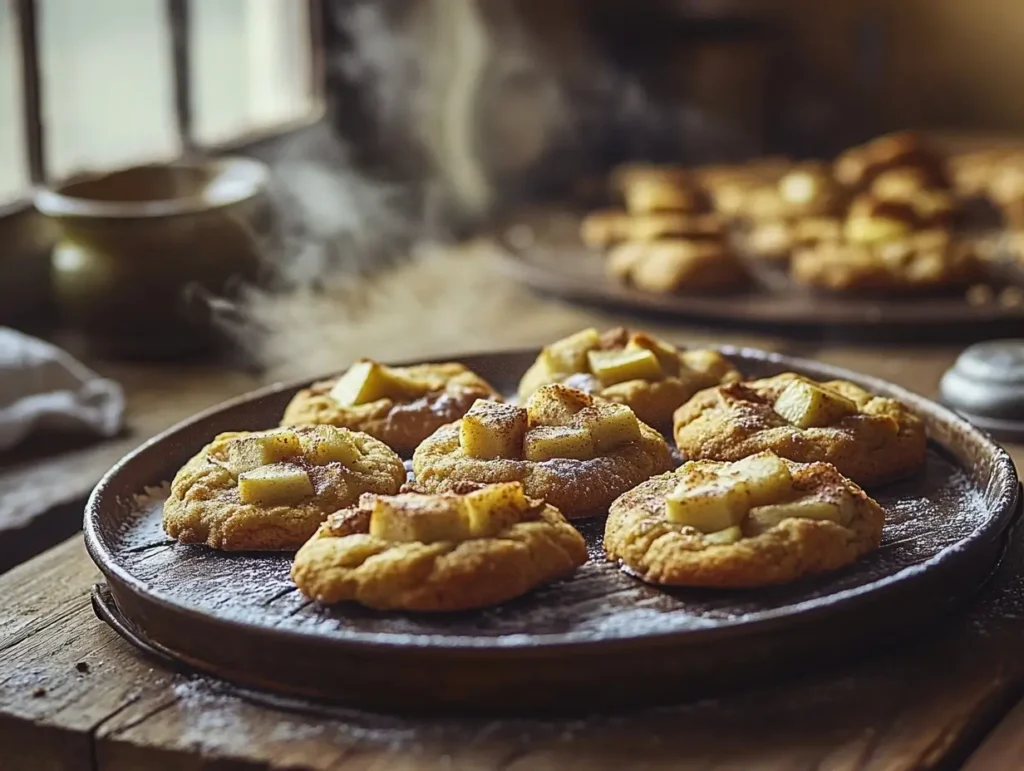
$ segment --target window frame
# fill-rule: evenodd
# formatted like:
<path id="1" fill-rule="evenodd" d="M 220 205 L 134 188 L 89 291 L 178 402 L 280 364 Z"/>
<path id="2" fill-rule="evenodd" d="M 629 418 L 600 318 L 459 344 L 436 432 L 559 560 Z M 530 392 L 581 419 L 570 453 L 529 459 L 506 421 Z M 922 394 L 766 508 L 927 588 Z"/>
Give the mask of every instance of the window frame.
<path id="1" fill-rule="evenodd" d="M 224 142 L 213 144 L 202 144 L 196 141 L 193 132 L 192 87 L 190 71 L 191 45 L 189 30 L 190 7 L 194 0 L 164 0 L 167 33 L 171 43 L 175 127 L 183 155 L 199 153 L 214 155 L 245 151 L 247 147 L 293 133 L 319 121 L 325 113 L 325 90 L 323 18 L 322 0 L 303 0 L 307 6 L 311 81 L 308 85 L 312 105 L 308 114 L 298 119 L 279 124 L 259 127 Z M 37 0 L 13 0 L 21 80 L 21 114 L 30 184 L 34 187 L 44 185 L 52 181 L 47 169 L 44 122 L 42 112 L 42 95 L 45 84 L 41 75 Z M 23 197 L 0 205 L 0 217 L 15 214 L 31 205 L 31 189 Z"/>

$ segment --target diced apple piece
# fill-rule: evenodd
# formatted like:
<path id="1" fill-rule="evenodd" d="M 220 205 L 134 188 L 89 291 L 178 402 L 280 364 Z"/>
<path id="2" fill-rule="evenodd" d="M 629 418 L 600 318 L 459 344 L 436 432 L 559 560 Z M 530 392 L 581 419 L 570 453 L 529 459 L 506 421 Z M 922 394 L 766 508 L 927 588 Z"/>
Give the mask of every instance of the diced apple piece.
<path id="1" fill-rule="evenodd" d="M 593 398 L 583 391 L 560 384 L 551 384 L 540 387 L 526 402 L 526 409 L 530 426 L 560 426 L 569 425 L 580 411 L 593 405 Z"/>
<path id="2" fill-rule="evenodd" d="M 262 466 L 287 460 L 303 454 L 299 436 L 293 431 L 285 429 L 259 433 L 232 440 L 227 447 L 227 466 L 236 476 Z"/>
<path id="3" fill-rule="evenodd" d="M 594 446 L 590 434 L 586 429 L 570 426 L 540 427 L 529 431 L 526 435 L 524 446 L 524 456 L 527 460 L 541 462 L 556 458 L 579 459 L 589 459 L 594 457 Z"/>
<path id="4" fill-rule="evenodd" d="M 343 406 L 353 406 L 369 403 L 387 397 L 387 379 L 382 365 L 371 361 L 360 361 L 350 367 L 348 371 L 339 379 L 330 392 L 330 397 Z"/>
<path id="5" fill-rule="evenodd" d="M 632 380 L 642 380 L 655 381 L 663 379 L 663 372 L 654 353 L 646 348 L 603 351 L 592 351 L 588 353 L 590 370 L 605 387 Z"/>
<path id="6" fill-rule="evenodd" d="M 755 532 L 762 532 L 781 523 L 784 519 L 797 518 L 824 520 L 830 520 L 844 525 L 849 521 L 845 507 L 836 502 L 817 498 L 804 498 L 789 502 L 753 507 L 748 514 L 750 529 Z"/>
<path id="7" fill-rule="evenodd" d="M 492 536 L 519 522 L 523 513 L 527 508 L 528 504 L 521 482 L 513 482 L 489 485 L 466 495 L 463 499 L 463 503 L 471 537 L 483 537 Z"/>
<path id="8" fill-rule="evenodd" d="M 763 452 L 732 463 L 728 470 L 728 475 L 744 484 L 748 495 L 748 504 L 753 507 L 788 499 L 793 494 L 792 477 L 788 467 L 784 461 L 772 452 Z"/>
<path id="9" fill-rule="evenodd" d="M 628 406 L 620 404 L 599 404 L 581 411 L 576 418 L 576 424 L 590 433 L 596 452 L 601 453 L 640 439 L 641 435 L 639 422 L 635 414 Z"/>
<path id="10" fill-rule="evenodd" d="M 442 497 L 409 493 L 398 496 L 377 498 L 371 513 L 369 534 L 387 541 L 414 542 L 461 541 L 470 537 L 468 522 L 459 498 L 453 497 Z"/>
<path id="11" fill-rule="evenodd" d="M 847 416 L 857 412 L 857 407 L 854 402 L 835 392 L 803 379 L 798 379 L 792 381 L 782 392 L 776 400 L 773 409 L 790 423 L 802 428 L 830 426 Z"/>
<path id="12" fill-rule="evenodd" d="M 333 462 L 339 462 L 349 467 L 361 458 L 362 454 L 349 433 L 333 426 L 320 425 L 302 436 L 302 442 L 305 455 L 312 464 L 323 465 Z"/>
<path id="13" fill-rule="evenodd" d="M 600 335 L 595 328 L 588 328 L 553 343 L 545 347 L 543 354 L 550 370 L 554 372 L 567 374 L 587 371 L 587 353 L 600 345 Z"/>
<path id="14" fill-rule="evenodd" d="M 680 353 L 674 346 L 643 333 L 636 333 L 630 339 L 626 346 L 626 350 L 639 350 L 643 349 L 651 351 L 657 359 L 659 365 L 664 374 L 675 376 L 679 374 L 681 364 Z"/>
<path id="15" fill-rule="evenodd" d="M 483 459 L 506 458 L 522 458 L 524 436 L 528 425 L 527 410 L 519 406 L 487 400 L 478 399 L 461 421 L 459 434 L 460 446 L 467 457 Z"/>
<path id="16" fill-rule="evenodd" d="M 749 508 L 749 497 L 745 485 L 739 480 L 721 479 L 694 487 L 684 482 L 666 497 L 666 515 L 669 522 L 696 528 L 703 533 L 711 533 L 729 528 L 739 524 Z"/>
<path id="17" fill-rule="evenodd" d="M 267 506 L 280 505 L 294 505 L 314 495 L 314 489 L 311 481 L 305 470 L 293 464 L 275 463 L 250 470 L 239 475 L 238 486 L 240 497 L 244 503 Z"/>
<path id="18" fill-rule="evenodd" d="M 705 534 L 703 539 L 705 543 L 717 545 L 726 545 L 735 543 L 742 539 L 743 535 L 742 531 L 739 526 L 732 526 L 719 531 Z"/>

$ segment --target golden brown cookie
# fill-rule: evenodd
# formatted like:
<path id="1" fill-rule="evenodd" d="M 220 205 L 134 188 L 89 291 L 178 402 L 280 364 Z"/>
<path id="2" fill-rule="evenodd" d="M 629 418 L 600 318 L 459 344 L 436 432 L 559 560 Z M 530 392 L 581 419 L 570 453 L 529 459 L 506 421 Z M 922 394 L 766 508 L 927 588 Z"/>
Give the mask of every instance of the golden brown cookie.
<path id="1" fill-rule="evenodd" d="M 787 262 L 795 249 L 816 245 L 823 242 L 837 243 L 842 239 L 843 221 L 837 218 L 825 217 L 806 217 L 791 221 L 779 220 L 757 223 L 742 237 L 742 249 L 746 254 L 755 259 L 779 262 Z"/>
<path id="2" fill-rule="evenodd" d="M 671 293 L 710 289 L 728 289 L 744 284 L 747 278 L 746 273 L 730 246 L 722 240 L 665 239 L 649 242 L 626 242 L 613 247 L 608 255 L 607 270 L 613 278 L 645 291 L 657 293 Z"/>
<path id="3" fill-rule="evenodd" d="M 621 496 L 611 506 L 603 540 L 607 556 L 647 582 L 665 585 L 730 588 L 748 588 L 777 584 L 845 566 L 879 545 L 885 514 L 878 504 L 828 463 L 794 463 L 767 451 L 735 462 L 690 461 L 675 471 L 657 476 Z"/>
<path id="4" fill-rule="evenodd" d="M 847 192 L 834 178 L 830 166 L 817 162 L 806 162 L 795 167 L 780 179 L 777 186 L 778 193 L 784 208 L 784 216 L 788 218 L 819 217 L 833 217 L 839 215 L 845 208 L 847 201 Z"/>
<path id="5" fill-rule="evenodd" d="M 733 461 L 768 449 L 793 462 L 828 462 L 857 483 L 868 486 L 902 478 L 917 472 L 925 462 L 926 434 L 923 422 L 897 400 L 876 396 L 845 380 L 819 383 L 791 372 L 746 383 L 735 383 L 702 391 L 675 412 L 674 433 L 680 451 L 686 459 Z"/>
<path id="6" fill-rule="evenodd" d="M 544 583 L 568 576 L 587 560 L 585 541 L 553 505 L 526 497 L 519 482 L 485 486 L 465 482 L 446 494 L 407 492 L 394 496 L 364 495 L 356 506 L 333 513 L 296 555 L 290 575 L 302 593 L 325 604 L 349 600 L 380 610 L 455 611 L 495 605 L 519 596 Z"/>
<path id="7" fill-rule="evenodd" d="M 635 165 L 613 172 L 613 184 L 618 188 L 628 212 L 635 215 L 661 212 L 708 213 L 711 208 L 711 202 L 707 193 L 686 170 L 675 167 L 666 167 Z"/>
<path id="8" fill-rule="evenodd" d="M 442 427 L 418 447 L 412 460 L 417 483 L 432 492 L 450 491 L 461 482 L 491 483 L 521 481 L 528 496 L 545 499 L 570 518 L 602 514 L 616 496 L 654 475 L 672 467 L 671 451 L 659 433 L 639 420 L 627 406 L 595 401 L 589 394 L 557 384 L 544 386 L 531 396 L 525 407 L 479 400 L 461 421 Z"/>
<path id="9" fill-rule="evenodd" d="M 628 239 L 630 235 L 631 217 L 627 212 L 617 209 L 602 209 L 590 213 L 583 217 L 580 224 L 580 240 L 589 248 L 602 251 L 615 244 Z"/>
<path id="10" fill-rule="evenodd" d="M 856 243 L 822 242 L 795 250 L 790 263 L 791 276 L 796 283 L 830 291 L 909 292 L 933 290 L 941 288 L 966 286 L 979 278 L 981 269 L 978 259 L 970 243 L 959 241 L 945 230 L 923 230 L 875 243 Z"/>
<path id="11" fill-rule="evenodd" d="M 424 364 L 405 367 L 390 367 L 365 359 L 355 364 L 339 378 L 316 383 L 296 394 L 286 409 L 281 422 L 282 426 L 325 424 L 344 427 L 363 432 L 380 440 L 404 457 L 409 457 L 419 443 L 439 427 L 458 419 L 480 398 L 500 400 L 501 396 L 481 377 L 459 363 Z"/>
<path id="12" fill-rule="evenodd" d="M 910 130 L 881 136 L 865 144 L 850 148 L 842 153 L 835 161 L 834 172 L 836 179 L 843 185 L 856 190 L 867 190 L 880 174 L 891 169 L 912 167 L 920 169 L 926 180 L 925 186 L 931 188 L 949 188 L 950 184 L 944 157 L 919 134 Z"/>
<path id="13" fill-rule="evenodd" d="M 628 405 L 642 422 L 664 431 L 671 430 L 673 412 L 698 391 L 715 385 L 741 380 L 741 375 L 723 355 L 708 349 L 680 350 L 668 343 L 642 332 L 632 333 L 621 326 L 601 334 L 594 328 L 583 330 L 546 346 L 521 379 L 518 389 L 520 399 L 525 401 L 543 385 L 561 383 L 584 391 L 602 399 Z"/>
<path id="14" fill-rule="evenodd" d="M 172 482 L 170 495 L 164 505 L 163 522 L 166 533 L 184 543 L 203 543 L 222 550 L 278 550 L 295 549 L 308 539 L 330 512 L 353 504 L 362 493 L 395 494 L 407 477 L 402 460 L 384 444 L 368 435 L 330 426 L 313 426 L 255 432 L 221 433 L 179 471 Z"/>

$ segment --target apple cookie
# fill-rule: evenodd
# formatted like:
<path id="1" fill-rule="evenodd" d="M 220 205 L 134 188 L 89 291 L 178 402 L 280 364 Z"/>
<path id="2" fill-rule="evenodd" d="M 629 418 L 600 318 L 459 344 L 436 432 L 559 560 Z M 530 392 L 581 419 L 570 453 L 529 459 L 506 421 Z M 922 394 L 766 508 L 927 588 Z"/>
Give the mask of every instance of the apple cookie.
<path id="1" fill-rule="evenodd" d="M 501 396 L 482 378 L 459 363 L 426 364 L 403 367 L 390 367 L 365 359 L 353 365 L 339 378 L 316 383 L 296 394 L 286 409 L 280 425 L 287 426 L 327 424 L 363 432 L 380 440 L 404 457 L 410 456 L 420 442 L 441 426 L 461 418 L 477 399 L 501 400 Z"/>
<path id="2" fill-rule="evenodd" d="M 485 607 L 515 598 L 542 584 L 567 576 L 588 560 L 584 539 L 553 505 L 527 497 L 520 482 L 486 485 L 461 483 L 446 493 L 403 492 L 395 496 L 363 495 L 357 505 L 331 514 L 313 537 L 297 552 L 290 576 L 305 596 L 327 604 L 350 600 L 380 610 L 453 611 Z"/>
<path id="3" fill-rule="evenodd" d="M 769 378 L 705 389 L 676 411 L 674 419 L 674 435 L 681 454 L 689 460 L 735 461 L 768 449 L 793 462 L 827 462 L 835 466 L 839 472 L 864 486 L 879 484 L 909 476 L 924 466 L 927 438 L 923 422 L 897 400 L 876 396 L 848 381 L 817 382 L 791 372 Z"/>
<path id="4" fill-rule="evenodd" d="M 441 428 L 421 444 L 412 457 L 416 482 L 430 492 L 446 492 L 465 480 L 480 483 L 521 482 L 528 496 L 547 500 L 569 518 L 601 514 L 618 495 L 654 475 L 673 467 L 670 450 L 659 432 L 639 421 L 629 406 L 597 401 L 585 392 L 557 384 L 540 387 L 523 406 L 479 400 L 461 420 Z"/>
<path id="5" fill-rule="evenodd" d="M 741 380 L 741 375 L 724 356 L 713 350 L 699 349 L 682 351 L 668 343 L 641 332 L 631 333 L 625 328 L 619 327 L 600 334 L 593 328 L 586 329 L 544 347 L 537 359 L 524 375 L 517 390 L 523 402 L 544 384 L 561 383 L 609 401 L 628 405 L 640 421 L 664 431 L 670 430 L 674 411 L 700 390 L 716 385 Z"/>
<path id="6" fill-rule="evenodd" d="M 364 493 L 391 494 L 397 492 L 407 477 L 402 460 L 385 444 L 365 434 L 325 425 L 263 431 L 222 433 L 184 465 L 172 481 L 170 495 L 164 505 L 163 522 L 167 534 L 183 543 L 204 543 L 213 548 L 228 550 L 292 550 L 304 543 L 331 512 L 354 503 Z"/>
<path id="7" fill-rule="evenodd" d="M 624 494 L 611 505 L 603 540 L 607 556 L 644 580 L 656 584 L 699 587 L 748 588 L 787 582 L 802 576 L 837 569 L 879 546 L 885 514 L 879 505 L 829 463 L 798 463 L 780 458 L 772 452 L 763 452 L 735 462 L 690 461 L 675 471 L 657 476 Z"/>

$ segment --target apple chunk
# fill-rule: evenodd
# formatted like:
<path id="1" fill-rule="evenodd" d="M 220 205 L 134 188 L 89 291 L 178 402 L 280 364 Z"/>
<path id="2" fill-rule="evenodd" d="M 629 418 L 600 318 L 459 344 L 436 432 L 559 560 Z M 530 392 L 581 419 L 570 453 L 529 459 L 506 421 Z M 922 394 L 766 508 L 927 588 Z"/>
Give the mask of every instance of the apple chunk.
<path id="1" fill-rule="evenodd" d="M 330 397 L 343 406 L 355 406 L 372 402 L 387 398 L 394 399 L 413 399 L 423 395 L 425 389 L 423 385 L 405 377 L 385 366 L 373 361 L 363 360 L 353 365 L 337 382 L 331 390 Z"/>
<path id="2" fill-rule="evenodd" d="M 460 445 L 466 456 L 481 459 L 508 458 L 522 458 L 523 442 L 527 427 L 527 410 L 519 406 L 486 400 L 478 399 L 460 422 L 459 437 Z"/>
<path id="3" fill-rule="evenodd" d="M 294 505 L 314 495 L 314 489 L 308 474 L 301 468 L 293 464 L 276 463 L 270 465 L 262 466 L 243 473 L 239 476 L 238 485 L 240 498 L 244 503 L 267 506 L 282 505 Z"/>
<path id="4" fill-rule="evenodd" d="M 530 427 L 546 425 L 551 426 L 560 426 L 569 425 L 580 411 L 593 405 L 593 398 L 585 392 L 560 384 L 543 385 L 525 402 Z"/>
<path id="5" fill-rule="evenodd" d="M 376 498 L 371 514 L 369 531 L 370 535 L 389 541 L 430 543 L 441 541 L 464 541 L 470 536 L 468 522 L 458 498 L 407 493 L 397 496 Z"/>
<path id="6" fill-rule="evenodd" d="M 672 523 L 692 527 L 703 533 L 713 533 L 738 525 L 749 509 L 749 497 L 746 486 L 740 481 L 720 478 L 712 481 L 694 486 L 684 481 L 671 493 L 666 497 L 666 518 Z"/>
<path id="7" fill-rule="evenodd" d="M 842 395 L 807 380 L 798 379 L 792 381 L 782 392 L 775 401 L 773 409 L 789 422 L 801 428 L 820 427 L 832 425 L 849 415 L 857 412 L 856 404 Z"/>
<path id="8" fill-rule="evenodd" d="M 587 371 L 587 353 L 600 345 L 600 335 L 595 328 L 588 328 L 550 344 L 543 349 L 542 358 L 550 372 L 568 374 Z"/>
<path id="9" fill-rule="evenodd" d="M 302 446 L 298 435 L 293 431 L 285 429 L 257 433 L 234 439 L 228 443 L 226 450 L 227 460 L 226 467 L 236 476 L 265 465 L 281 462 L 302 455 Z"/>
<path id="10" fill-rule="evenodd" d="M 641 437 L 640 424 L 634 412 L 626 405 L 612 403 L 596 405 L 583 410 L 576 415 L 576 424 L 590 433 L 596 452 L 601 453 L 640 439 Z"/>
<path id="11" fill-rule="evenodd" d="M 519 522 L 523 513 L 529 506 L 521 483 L 515 482 L 489 485 L 466 495 L 462 500 L 470 534 L 474 537 L 483 537 L 492 536 Z"/>
<path id="12" fill-rule="evenodd" d="M 730 478 L 738 480 L 745 486 L 750 506 L 758 506 L 789 499 L 793 494 L 792 477 L 786 462 L 770 451 L 756 454 L 730 464 L 726 473 Z"/>
<path id="13" fill-rule="evenodd" d="M 530 430 L 526 435 L 524 446 L 524 455 L 526 460 L 540 462 L 558 458 L 586 460 L 594 457 L 594 447 L 592 438 L 586 429 L 572 426 L 562 426 L 560 427 L 541 427 Z"/>
<path id="14" fill-rule="evenodd" d="M 645 380 L 652 381 L 661 380 L 664 374 L 653 351 L 643 348 L 605 351 L 591 351 L 588 355 L 589 365 L 592 372 L 605 387 L 632 380 Z"/>
<path id="15" fill-rule="evenodd" d="M 325 465 L 329 463 L 336 462 L 349 466 L 357 462 L 363 455 L 348 432 L 333 426 L 320 425 L 302 436 L 302 443 L 305 454 L 311 463 L 318 465 Z"/>
<path id="16" fill-rule="evenodd" d="M 668 375 L 675 376 L 679 374 L 681 366 L 680 351 L 672 345 L 641 332 L 633 335 L 626 346 L 626 350 L 648 350 L 654 354 L 663 373 Z"/>
<path id="17" fill-rule="evenodd" d="M 844 503 L 818 498 L 809 497 L 783 503 L 753 507 L 748 514 L 748 528 L 755 533 L 763 532 L 777 525 L 786 519 L 797 518 L 832 521 L 845 526 L 849 521 L 848 507 Z"/>

